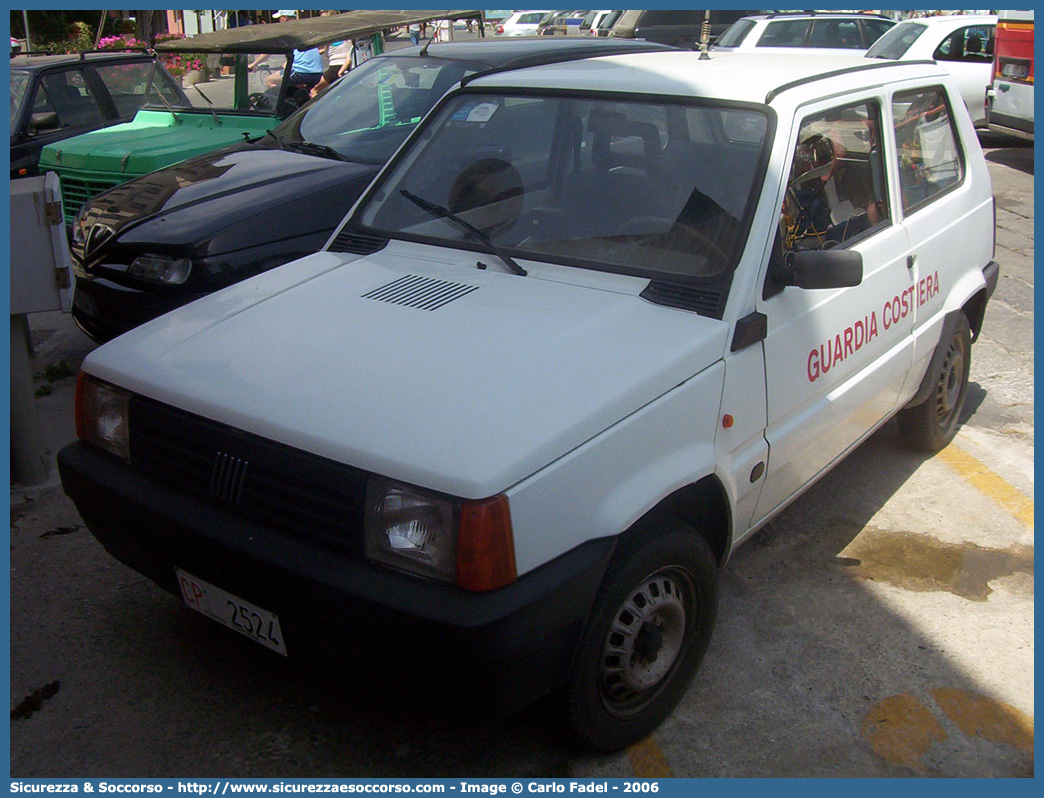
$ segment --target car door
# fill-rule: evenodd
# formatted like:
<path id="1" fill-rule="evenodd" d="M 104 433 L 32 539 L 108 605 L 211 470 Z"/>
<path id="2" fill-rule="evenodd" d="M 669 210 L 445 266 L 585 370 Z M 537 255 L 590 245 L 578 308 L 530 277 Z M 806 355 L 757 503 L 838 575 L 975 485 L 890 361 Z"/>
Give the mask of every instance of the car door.
<path id="1" fill-rule="evenodd" d="M 907 295 L 911 282 L 910 243 L 905 229 L 897 223 L 888 168 L 887 137 L 882 135 L 882 101 L 874 95 L 863 99 L 810 105 L 793 127 L 790 143 L 792 161 L 781 192 L 780 226 L 757 309 L 767 318 L 767 334 L 763 344 L 768 404 L 766 436 L 770 450 L 764 486 L 755 511 L 754 522 L 766 517 L 891 414 L 912 361 L 912 315 L 893 311 L 893 300 Z M 857 251 L 862 257 L 862 279 L 858 285 L 841 288 L 805 289 L 783 284 L 774 275 L 784 273 L 787 260 L 804 249 L 834 249 Z"/>

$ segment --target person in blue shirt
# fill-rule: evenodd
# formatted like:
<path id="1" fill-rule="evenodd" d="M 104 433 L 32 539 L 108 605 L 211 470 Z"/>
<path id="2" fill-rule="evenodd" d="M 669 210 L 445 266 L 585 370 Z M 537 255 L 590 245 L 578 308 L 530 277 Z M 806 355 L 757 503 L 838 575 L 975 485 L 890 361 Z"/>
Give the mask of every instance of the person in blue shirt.
<path id="1" fill-rule="evenodd" d="M 308 92 L 318 84 L 323 74 L 322 58 L 318 47 L 302 51 L 294 48 L 291 70 L 288 80 L 288 86 Z M 288 10 L 279 10 L 273 16 L 276 21 L 296 18 L 296 12 Z M 269 87 L 279 86 L 279 78 L 274 74 L 267 77 L 266 82 Z M 266 54 L 257 58 L 248 66 L 251 71 L 270 56 Z"/>
<path id="2" fill-rule="evenodd" d="M 318 48 L 313 48 L 303 51 L 294 49 L 290 75 L 288 81 L 288 86 L 301 88 L 309 91 L 318 84 L 323 74 L 321 54 Z"/>

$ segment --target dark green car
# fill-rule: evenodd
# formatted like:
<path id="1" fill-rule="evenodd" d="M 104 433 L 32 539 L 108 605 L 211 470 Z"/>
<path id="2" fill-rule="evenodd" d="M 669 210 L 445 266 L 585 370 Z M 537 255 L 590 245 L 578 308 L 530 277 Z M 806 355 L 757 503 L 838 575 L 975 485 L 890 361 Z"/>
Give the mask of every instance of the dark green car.
<path id="1" fill-rule="evenodd" d="M 462 19 L 481 15 L 480 11 L 355 11 L 274 24 L 240 27 L 157 44 L 157 52 L 206 59 L 212 79 L 186 87 L 189 103 L 174 104 L 163 97 L 142 107 L 132 121 L 65 140 L 44 148 L 40 157 L 40 169 L 57 173 L 60 178 L 66 221 L 70 223 L 87 200 L 130 179 L 238 142 L 260 138 L 309 99 L 307 93 L 288 86 L 293 51 L 310 49 L 339 41 L 381 38 L 383 31 L 393 27 L 439 19 Z"/>
<path id="2" fill-rule="evenodd" d="M 10 59 L 10 175 L 12 179 L 36 175 L 41 151 L 45 146 L 64 141 L 88 132 L 130 121 L 143 104 L 160 103 L 162 99 L 174 104 L 186 104 L 188 99 L 173 79 L 157 61 L 155 55 L 140 51 L 50 55 L 19 55 Z"/>

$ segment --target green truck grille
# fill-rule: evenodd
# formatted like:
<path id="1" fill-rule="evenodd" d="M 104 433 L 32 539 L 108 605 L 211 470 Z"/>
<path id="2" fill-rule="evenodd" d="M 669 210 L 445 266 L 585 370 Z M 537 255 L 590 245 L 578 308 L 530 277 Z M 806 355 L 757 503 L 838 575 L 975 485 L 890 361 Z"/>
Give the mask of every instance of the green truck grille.
<path id="1" fill-rule="evenodd" d="M 65 221 L 69 223 L 73 222 L 77 213 L 88 200 L 104 191 L 121 184 L 122 180 L 111 180 L 83 179 L 59 174 Z"/>

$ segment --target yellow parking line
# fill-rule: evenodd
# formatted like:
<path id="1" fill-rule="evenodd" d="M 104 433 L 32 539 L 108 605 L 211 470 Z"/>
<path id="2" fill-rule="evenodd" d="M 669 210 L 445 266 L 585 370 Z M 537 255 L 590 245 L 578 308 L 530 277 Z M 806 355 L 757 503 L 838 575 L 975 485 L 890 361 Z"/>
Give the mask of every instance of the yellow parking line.
<path id="1" fill-rule="evenodd" d="M 938 458 L 955 470 L 958 474 L 985 495 L 989 497 L 1006 509 L 1019 521 L 1032 529 L 1034 522 L 1034 502 L 978 460 L 954 444 L 952 444 L 938 453 Z"/>
<path id="2" fill-rule="evenodd" d="M 634 776 L 640 778 L 670 778 L 674 775 L 662 751 L 651 735 L 629 747 L 627 752 Z"/>

